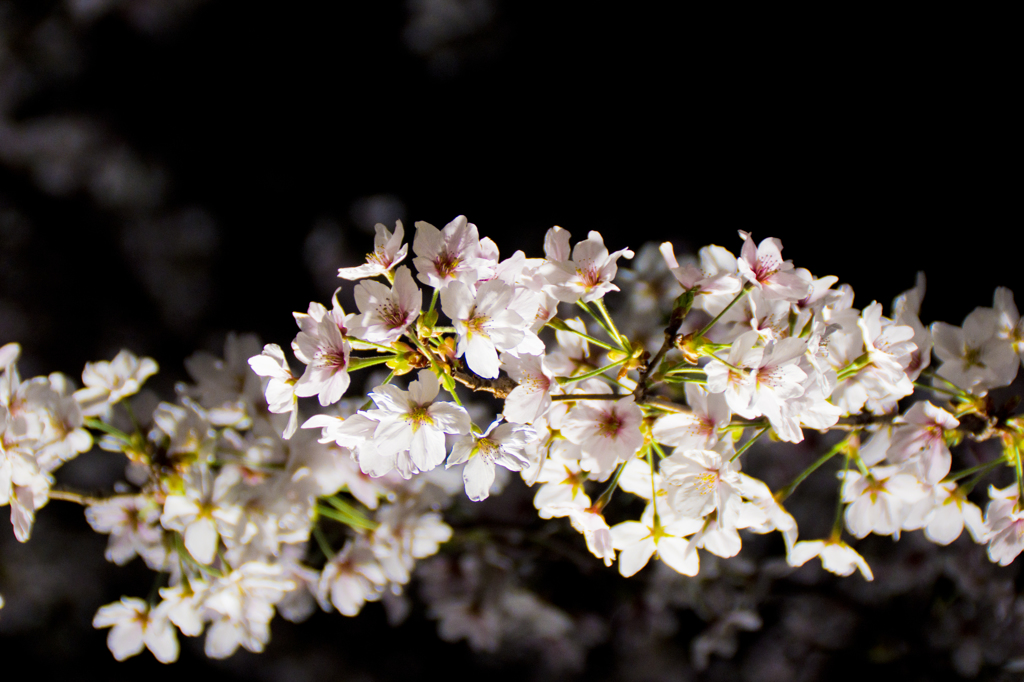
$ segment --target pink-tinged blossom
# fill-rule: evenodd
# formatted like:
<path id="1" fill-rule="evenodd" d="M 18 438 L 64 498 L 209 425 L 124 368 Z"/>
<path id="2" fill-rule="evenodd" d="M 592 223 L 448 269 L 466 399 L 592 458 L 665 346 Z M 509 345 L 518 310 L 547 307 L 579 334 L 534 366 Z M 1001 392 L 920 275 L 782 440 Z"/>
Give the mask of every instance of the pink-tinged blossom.
<path id="1" fill-rule="evenodd" d="M 518 357 L 503 352 L 501 356 L 502 366 L 517 385 L 506 398 L 503 409 L 503 414 L 507 420 L 523 424 L 531 423 L 545 414 L 552 405 L 551 392 L 557 385 L 554 375 L 547 365 L 544 357 L 535 355 L 522 355 Z"/>
<path id="2" fill-rule="evenodd" d="M 408 244 L 403 244 L 404 234 L 404 229 L 400 219 L 396 224 L 396 228 L 393 234 L 381 223 L 375 225 L 374 251 L 366 256 L 366 263 L 360 266 L 339 269 L 338 277 L 350 281 L 387 274 L 407 256 Z"/>
<path id="3" fill-rule="evenodd" d="M 471 285 L 493 273 L 493 263 L 480 256 L 480 240 L 476 226 L 460 215 L 440 230 L 426 222 L 417 222 L 413 250 L 417 257 L 412 261 L 418 272 L 418 280 L 436 289 L 442 289 L 455 280 Z"/>
<path id="4" fill-rule="evenodd" d="M 495 478 L 495 465 L 499 465 L 511 471 L 521 471 L 529 465 L 529 460 L 525 452 L 528 440 L 535 433 L 532 426 L 495 421 L 479 436 L 471 432 L 460 437 L 454 445 L 445 468 L 464 463 L 463 476 L 467 496 L 474 501 L 479 501 L 487 498 Z"/>
<path id="5" fill-rule="evenodd" d="M 445 434 L 467 434 L 471 427 L 471 420 L 464 408 L 449 402 L 436 402 L 440 386 L 437 377 L 429 371 L 421 370 L 418 379 L 410 383 L 408 392 L 391 385 L 379 386 L 369 395 L 378 408 L 359 413 L 379 422 L 374 432 L 373 445 L 382 457 L 395 456 L 401 460 L 395 465 L 404 476 L 431 470 L 445 460 Z"/>
<path id="6" fill-rule="evenodd" d="M 468 367 L 482 378 L 497 378 L 500 366 L 498 351 L 511 351 L 521 343 L 529 332 L 528 323 L 519 313 L 510 307 L 514 292 L 514 288 L 499 279 L 482 282 L 476 291 L 461 282 L 454 282 L 440 292 L 442 310 L 452 321 L 458 336 L 457 357 L 465 356 Z"/>
<path id="7" fill-rule="evenodd" d="M 866 581 L 873 581 L 872 571 L 864 558 L 845 542 L 836 538 L 827 540 L 800 541 L 796 543 L 786 559 L 789 565 L 795 567 L 801 566 L 813 557 L 819 557 L 825 570 L 841 576 L 849 576 L 858 568 Z"/>
<path id="8" fill-rule="evenodd" d="M 569 413 L 561 427 L 562 435 L 581 446 L 585 459 L 594 460 L 594 472 L 610 472 L 618 462 L 623 461 L 638 451 L 643 443 L 643 436 L 639 428 L 643 418 L 642 412 L 631 395 L 616 401 L 580 401 Z"/>
<path id="9" fill-rule="evenodd" d="M 287 440 L 296 432 L 298 416 L 296 386 L 297 378 L 293 375 L 281 348 L 275 344 L 267 344 L 260 355 L 249 358 L 248 363 L 255 374 L 265 379 L 264 390 L 269 412 L 276 414 L 290 414 L 289 421 L 282 435 Z"/>
<path id="10" fill-rule="evenodd" d="M 627 248 L 609 254 L 602 237 L 597 231 L 591 231 L 586 240 L 577 243 L 572 252 L 572 260 L 550 260 L 542 271 L 548 282 L 553 285 L 552 294 L 563 302 L 592 301 L 603 297 L 607 292 L 620 290 L 612 283 L 617 273 L 617 262 L 620 257 L 631 259 L 635 254 Z M 563 251 L 559 245 L 556 250 Z"/>
<path id="11" fill-rule="evenodd" d="M 989 490 L 990 501 L 985 512 L 985 524 L 989 531 L 987 553 L 990 561 L 1005 566 L 1010 564 L 1024 548 L 1024 509 L 1019 508 L 1018 491 L 1016 482 L 1003 489 L 998 489 L 990 485 Z"/>
<path id="12" fill-rule="evenodd" d="M 687 383 L 685 387 L 686 400 L 692 412 L 669 413 L 660 417 L 653 423 L 652 434 L 657 442 L 686 450 L 693 449 L 709 449 L 719 441 L 718 429 L 731 421 L 731 411 L 722 393 L 711 394 L 697 384 Z"/>
<path id="13" fill-rule="evenodd" d="M 308 315 L 293 313 L 301 330 L 292 343 L 292 348 L 297 358 L 308 366 L 295 385 L 295 395 L 301 397 L 318 395 L 320 404 L 324 406 L 332 404 L 340 400 L 350 384 L 348 365 L 351 346 L 347 338 L 353 315 L 345 313 L 338 302 L 335 291 L 332 310 L 328 311 L 319 303 L 310 303 Z"/>
<path id="14" fill-rule="evenodd" d="M 740 256 L 737 260 L 738 272 L 748 283 L 761 290 L 767 298 L 778 298 L 793 302 L 799 301 L 807 296 L 810 290 L 810 285 L 794 273 L 792 263 L 781 258 L 782 242 L 775 238 L 764 238 L 756 248 L 750 234 L 744 231 L 738 231 L 744 242 Z"/>
<path id="15" fill-rule="evenodd" d="M 674 248 L 671 242 L 663 242 L 660 247 L 660 251 L 669 270 L 684 289 L 695 294 L 735 294 L 741 287 L 740 281 L 735 275 L 735 268 L 731 271 L 720 271 L 710 275 L 705 274 L 700 268 L 692 264 L 680 265 L 674 252 Z"/>
<path id="16" fill-rule="evenodd" d="M 422 304 L 422 292 L 414 281 L 408 268 L 403 266 L 396 271 L 393 287 L 389 288 L 380 282 L 372 281 L 364 281 L 355 287 L 354 294 L 356 302 L 361 314 L 352 320 L 350 336 L 379 344 L 391 344 L 400 337 L 419 315 Z"/>
<path id="17" fill-rule="evenodd" d="M 932 323 L 931 329 L 934 340 L 934 355 L 942 362 L 936 373 L 956 385 L 976 395 L 981 395 L 994 388 L 1010 384 L 1016 376 L 1020 363 L 1008 339 L 998 337 L 1000 316 L 993 308 L 978 307 L 966 317 L 962 328 L 939 322 Z"/>
<path id="18" fill-rule="evenodd" d="M 159 606 L 151 610 L 149 604 L 138 598 L 123 597 L 120 601 L 102 606 L 97 612 L 92 623 L 95 628 L 112 627 L 107 639 L 107 645 L 116 660 L 122 661 L 141 652 L 144 647 L 149 649 L 161 663 L 170 663 L 176 661 L 179 653 L 179 647 L 176 634 L 168 619 L 166 609 Z"/>
<path id="19" fill-rule="evenodd" d="M 930 483 L 938 483 L 948 474 L 951 466 L 951 454 L 945 442 L 945 432 L 956 428 L 959 424 L 958 420 L 944 410 L 926 401 L 918 401 L 906 413 L 893 422 L 898 425 L 892 430 L 887 456 L 892 463 L 914 462 L 919 466 L 924 480 Z"/>

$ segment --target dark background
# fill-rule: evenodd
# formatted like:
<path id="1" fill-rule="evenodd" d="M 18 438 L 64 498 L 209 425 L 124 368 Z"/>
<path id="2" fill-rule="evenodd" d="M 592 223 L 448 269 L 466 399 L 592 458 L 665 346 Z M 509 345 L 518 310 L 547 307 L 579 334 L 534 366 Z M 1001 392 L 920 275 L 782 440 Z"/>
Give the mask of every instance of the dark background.
<path id="1" fill-rule="evenodd" d="M 860 307 L 875 299 L 887 304 L 924 269 L 929 279 L 922 318 L 957 323 L 976 305 L 990 305 L 994 286 L 1019 287 L 1019 109 L 1011 106 L 1020 78 L 998 16 L 814 16 L 725 12 L 720 16 L 574 3 L 480 1 L 276 4 L 207 0 L 0 2 L 0 342 L 21 341 L 24 376 L 58 370 L 77 377 L 84 362 L 112 357 L 122 346 L 157 359 L 163 371 L 153 385 L 165 390 L 184 377 L 182 359 L 200 347 L 219 352 L 227 330 L 258 331 L 265 341 L 287 344 L 296 332 L 290 313 L 331 295 L 337 267 L 357 264 L 372 247 L 372 224 L 403 218 L 410 240 L 416 219 L 442 226 L 461 212 L 509 254 L 517 248 L 538 257 L 545 229 L 557 223 L 579 239 L 598 229 L 611 249 L 665 240 L 696 249 L 711 242 L 739 251 L 738 229 L 781 238 L 795 265 L 853 284 Z M 61 645 L 104 662 L 103 633 L 70 634 Z M 152 669 L 145 653 L 117 673 Z M 37 632 L 18 641 L 43 656 Z M 93 538 L 89 551 L 101 559 L 103 538 Z M 41 516 L 78 513 L 47 508 Z"/>

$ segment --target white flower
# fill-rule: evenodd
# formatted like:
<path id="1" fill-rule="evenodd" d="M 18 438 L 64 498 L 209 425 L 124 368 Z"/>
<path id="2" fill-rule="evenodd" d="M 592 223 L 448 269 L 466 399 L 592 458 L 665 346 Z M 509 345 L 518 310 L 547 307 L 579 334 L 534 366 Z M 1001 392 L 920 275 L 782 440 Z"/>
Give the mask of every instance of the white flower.
<path id="1" fill-rule="evenodd" d="M 588 302 L 601 298 L 609 291 L 619 291 L 618 287 L 612 284 L 617 272 L 617 260 L 621 257 L 632 259 L 634 254 L 628 247 L 610 254 L 604 244 L 602 236 L 597 231 L 590 231 L 586 240 L 577 243 L 572 252 L 572 260 L 550 260 L 542 270 L 543 276 L 554 286 L 553 293 L 562 302 L 574 302 L 580 300 Z M 559 255 L 564 255 L 565 250 L 559 246 L 556 250 Z M 568 233 L 563 240 L 568 244 Z"/>
<path id="2" fill-rule="evenodd" d="M 672 510 L 683 517 L 701 518 L 716 510 L 721 514 L 731 504 L 740 502 L 740 496 L 752 496 L 756 491 L 750 485 L 746 477 L 740 473 L 737 465 L 714 450 L 678 450 L 660 462 L 660 467 Z"/>
<path id="3" fill-rule="evenodd" d="M 405 476 L 431 470 L 445 460 L 445 434 L 464 434 L 469 432 L 472 423 L 468 414 L 461 406 L 446 402 L 436 402 L 440 386 L 437 377 L 428 370 L 420 370 L 418 380 L 411 382 L 407 392 L 392 385 L 379 386 L 369 395 L 378 408 L 362 413 L 379 423 L 373 433 L 373 443 L 380 455 L 390 458 L 395 456 L 397 469 Z"/>
<path id="4" fill-rule="evenodd" d="M 679 573 L 689 576 L 696 576 L 699 570 L 699 555 L 689 547 L 690 542 L 685 536 L 691 535 L 704 525 L 700 519 L 677 518 L 664 525 L 654 516 L 653 505 L 649 505 L 640 522 L 626 521 L 610 528 L 614 548 L 619 551 L 618 559 L 620 575 L 630 577 L 644 567 L 655 553 L 665 563 Z"/>
<path id="5" fill-rule="evenodd" d="M 151 358 L 138 358 L 127 350 L 121 350 L 110 362 L 104 361 L 86 363 L 82 376 L 84 388 L 75 392 L 74 397 L 82 407 L 83 415 L 88 417 L 99 416 L 105 419 L 109 417 L 112 406 L 124 398 L 138 392 L 141 386 L 147 379 L 158 371 L 157 363 Z"/>
<path id="6" fill-rule="evenodd" d="M 849 576 L 858 568 L 865 580 L 872 581 L 873 575 L 869 566 L 862 556 L 846 543 L 836 539 L 823 540 L 800 541 L 795 544 L 787 559 L 789 566 L 799 567 L 815 556 L 820 558 L 825 569 L 840 576 Z"/>
<path id="7" fill-rule="evenodd" d="M 893 421 L 898 425 L 892 430 L 887 456 L 892 463 L 900 463 L 910 460 L 919 464 L 925 480 L 931 483 L 938 483 L 949 473 L 952 459 L 944 438 L 945 431 L 954 429 L 960 424 L 952 415 L 926 401 L 918 401 L 905 414 Z"/>
<path id="8" fill-rule="evenodd" d="M 977 395 L 982 395 L 990 389 L 1010 384 L 1016 375 L 1020 363 L 1009 340 L 998 335 L 1000 316 L 993 308 L 978 307 L 966 317 L 962 328 L 939 322 L 933 323 L 931 329 L 934 340 L 934 355 L 942 362 L 936 373 L 956 385 Z"/>
<path id="9" fill-rule="evenodd" d="M 895 535 L 897 540 L 904 520 L 909 513 L 912 505 L 924 497 L 925 493 L 919 481 L 913 475 L 901 473 L 897 466 L 877 466 L 869 470 L 870 475 L 866 477 L 857 471 L 847 470 L 840 473 L 844 480 L 842 488 L 842 500 L 848 504 L 844 515 L 847 527 L 852 535 L 861 539 L 872 532 L 881 535 Z"/>
<path id="10" fill-rule="evenodd" d="M 361 315 L 352 320 L 350 335 L 356 338 L 380 344 L 390 344 L 397 340 L 418 316 L 422 305 L 422 293 L 414 281 L 408 268 L 404 266 L 396 270 L 394 284 L 390 289 L 377 281 L 364 281 L 355 287 L 354 296 Z"/>
<path id="11" fill-rule="evenodd" d="M 302 329 L 292 344 L 293 351 L 298 359 L 308 366 L 294 387 L 295 395 L 301 397 L 319 396 L 319 403 L 324 406 L 332 404 L 340 400 L 350 384 L 348 369 L 351 346 L 346 337 L 352 314 L 346 314 L 338 302 L 335 291 L 332 310 L 328 311 L 318 304 L 310 303 L 308 317 L 296 312 L 295 316 Z"/>
<path id="12" fill-rule="evenodd" d="M 544 416 L 552 404 L 551 392 L 557 385 L 554 375 L 542 356 L 524 354 L 518 357 L 503 352 L 500 359 L 503 367 L 510 377 L 517 382 L 517 386 L 507 396 L 503 409 L 503 414 L 507 420 L 524 424 L 531 423 Z"/>
<path id="13" fill-rule="evenodd" d="M 657 442 L 686 450 L 693 449 L 704 449 L 713 447 L 719 440 L 718 429 L 731 421 L 731 412 L 722 393 L 711 394 L 697 384 L 687 383 L 685 387 L 686 400 L 692 411 L 666 414 L 657 419 L 652 428 L 652 435 Z"/>
<path id="14" fill-rule="evenodd" d="M 738 273 L 750 284 L 762 290 L 766 298 L 778 298 L 793 302 L 799 301 L 809 295 L 810 285 L 794 273 L 792 263 L 781 259 L 782 243 L 774 237 L 765 239 L 755 248 L 751 235 L 744 231 L 738 231 L 744 242 L 740 256 L 737 260 Z"/>
<path id="15" fill-rule="evenodd" d="M 275 344 L 267 344 L 260 355 L 249 358 L 248 362 L 254 372 L 265 379 L 265 394 L 269 411 L 275 414 L 290 413 L 288 423 L 282 435 L 285 439 L 289 439 L 296 432 L 298 415 L 296 387 L 297 378 L 292 374 L 281 348 Z"/>
<path id="16" fill-rule="evenodd" d="M 638 451 L 643 443 L 643 436 L 640 430 L 643 414 L 631 395 L 615 401 L 580 401 L 569 413 L 562 425 L 561 431 L 566 438 L 580 445 L 585 457 L 594 461 L 594 470 L 602 473 L 611 471 L 619 461 L 623 461 Z"/>
<path id="17" fill-rule="evenodd" d="M 480 257 L 480 241 L 476 225 L 468 222 L 465 216 L 460 215 L 440 230 L 426 222 L 415 222 L 416 232 L 412 249 L 418 257 L 413 259 L 413 264 L 419 272 L 418 280 L 437 289 L 442 289 L 455 280 L 471 285 L 493 273 L 493 263 Z"/>
<path id="18" fill-rule="evenodd" d="M 990 501 L 985 511 L 985 523 L 989 531 L 987 552 L 989 560 L 1002 566 L 1009 565 L 1024 548 L 1024 510 L 1019 508 L 1017 485 L 1013 483 L 1002 490 L 989 486 Z"/>
<path id="19" fill-rule="evenodd" d="M 97 612 L 93 620 L 93 627 L 100 628 L 113 627 L 107 638 L 108 647 L 117 661 L 122 661 L 141 652 L 145 645 L 161 663 L 171 663 L 178 659 L 179 647 L 174 628 L 170 625 L 166 608 L 158 607 L 152 611 L 147 603 L 140 599 L 123 597 L 120 601 L 103 606 Z"/>
<path id="20" fill-rule="evenodd" d="M 237 524 L 242 511 L 239 507 L 227 503 L 223 498 L 214 498 L 216 488 L 213 484 L 209 470 L 204 468 L 192 471 L 185 479 L 185 491 L 181 494 L 170 494 L 166 498 L 160 520 L 164 528 L 182 533 L 185 547 L 194 559 L 203 564 L 211 564 L 215 557 L 221 533 Z"/>
<path id="21" fill-rule="evenodd" d="M 465 356 L 467 364 L 472 371 L 484 378 L 497 378 L 500 366 L 498 352 L 512 350 L 521 343 L 529 332 L 527 323 L 521 315 L 510 307 L 515 289 L 501 280 L 491 280 L 481 283 L 475 294 L 471 287 L 457 281 L 448 285 L 440 294 L 443 311 L 452 321 L 458 335 L 457 357 Z"/>
<path id="22" fill-rule="evenodd" d="M 406 257 L 408 250 L 408 244 L 403 244 L 404 232 L 402 222 L 397 220 L 394 235 L 383 224 L 377 223 L 375 227 L 374 251 L 366 256 L 366 264 L 359 266 L 339 269 L 337 277 L 348 280 L 356 280 L 386 274 Z"/>
<path id="23" fill-rule="evenodd" d="M 583 534 L 588 548 L 594 556 L 603 560 L 606 566 L 611 566 L 616 556 L 611 533 L 609 527 L 601 514 L 580 507 L 571 503 L 556 503 L 545 506 L 547 510 L 555 517 L 569 517 L 572 525 L 577 531 Z"/>
<path id="24" fill-rule="evenodd" d="M 152 567 L 163 567 L 166 553 L 163 543 L 163 530 L 159 527 L 160 507 L 150 498 L 143 495 L 125 495 L 111 497 L 91 505 L 85 511 L 86 520 L 95 531 L 111 535 L 105 554 L 106 559 L 118 565 L 124 565 L 138 553 Z"/>
<path id="25" fill-rule="evenodd" d="M 381 567 L 370 548 L 362 543 L 349 541 L 341 551 L 326 563 L 319 580 L 316 596 L 322 608 L 326 611 L 333 605 L 341 614 L 352 617 L 358 614 L 365 602 L 379 600 L 388 581 Z"/>
<path id="26" fill-rule="evenodd" d="M 212 621 L 205 640 L 205 654 L 211 658 L 226 658 L 234 653 L 239 645 L 255 653 L 261 652 L 269 639 L 269 623 L 274 614 L 274 605 L 297 586 L 294 581 L 284 578 L 282 567 L 257 561 L 249 561 L 210 585 L 203 605 Z"/>
<path id="27" fill-rule="evenodd" d="M 483 435 L 477 436 L 471 432 L 458 439 L 454 445 L 446 467 L 466 463 L 463 473 L 466 492 L 470 500 L 479 501 L 487 498 L 495 476 L 495 464 L 500 465 L 511 471 L 520 471 L 529 465 L 529 459 L 524 451 L 528 440 L 534 433 L 533 427 L 505 422 L 494 421 Z"/>

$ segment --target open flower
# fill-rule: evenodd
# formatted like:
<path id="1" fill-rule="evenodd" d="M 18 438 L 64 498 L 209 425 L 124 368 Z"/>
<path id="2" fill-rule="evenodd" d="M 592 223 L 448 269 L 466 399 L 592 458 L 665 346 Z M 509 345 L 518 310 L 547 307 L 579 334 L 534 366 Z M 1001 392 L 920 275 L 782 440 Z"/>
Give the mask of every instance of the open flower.
<path id="1" fill-rule="evenodd" d="M 824 569 L 841 576 L 849 576 L 858 568 L 866 581 L 873 581 L 873 575 L 869 566 L 862 556 L 846 543 L 836 538 L 825 540 L 800 541 L 796 543 L 787 558 L 788 565 L 795 567 L 799 567 L 815 556 L 820 557 Z"/>
<path id="2" fill-rule="evenodd" d="M 408 392 L 391 385 L 379 386 L 369 395 L 378 408 L 362 413 L 379 422 L 374 432 L 373 443 L 380 456 L 396 458 L 396 465 L 404 475 L 431 470 L 443 461 L 446 455 L 445 434 L 467 434 L 471 429 L 471 420 L 465 409 L 452 403 L 436 401 L 440 387 L 437 377 L 429 371 L 421 370 L 418 379 L 410 383 Z M 408 461 L 398 462 L 397 458 L 403 455 Z"/>
<path id="3" fill-rule="evenodd" d="M 471 500 L 479 501 L 487 498 L 495 476 L 495 465 L 500 465 L 511 471 L 521 471 L 529 465 L 529 458 L 524 451 L 534 430 L 531 426 L 495 421 L 488 428 L 480 437 L 470 432 L 460 438 L 453 447 L 446 468 L 459 464 L 465 463 L 463 475 L 467 495 Z"/>
<path id="4" fill-rule="evenodd" d="M 353 337 L 380 344 L 390 344 L 398 339 L 419 314 L 422 306 L 422 293 L 414 281 L 408 268 L 403 266 L 396 271 L 394 285 L 390 289 L 382 283 L 374 281 L 365 281 L 356 286 L 354 295 L 361 314 L 352 320 L 350 333 Z"/>
<path id="5" fill-rule="evenodd" d="M 639 428 L 643 418 L 642 412 L 631 395 L 615 401 L 581 401 L 568 414 L 562 425 L 562 434 L 571 441 L 580 445 L 585 457 L 595 461 L 594 471 L 602 473 L 611 471 L 619 461 L 624 460 L 638 451 L 643 443 L 643 436 Z"/>
<path id="6" fill-rule="evenodd" d="M 161 663 L 170 663 L 176 661 L 179 653 L 179 646 L 174 628 L 170 624 L 166 608 L 159 607 L 152 609 L 143 599 L 123 597 L 120 601 L 102 606 L 97 612 L 93 620 L 93 627 L 98 628 L 112 627 L 107 639 L 108 648 L 118 661 L 122 661 L 141 652 L 144 647 L 148 648 Z"/>
<path id="7" fill-rule="evenodd" d="M 402 222 L 397 220 L 394 235 L 384 225 L 379 223 L 375 225 L 374 251 L 366 256 L 366 263 L 360 266 L 339 269 L 337 277 L 348 280 L 354 280 L 386 274 L 406 257 L 408 250 L 408 244 L 403 244 L 404 232 Z"/>
<path id="8" fill-rule="evenodd" d="M 617 260 L 621 257 L 632 259 L 635 254 L 627 248 L 609 254 L 602 237 L 597 231 L 590 231 L 587 239 L 577 243 L 572 252 L 572 260 L 550 258 L 542 273 L 553 286 L 553 294 L 562 302 L 571 302 L 580 301 L 589 302 L 603 297 L 607 292 L 620 290 L 612 283 L 617 273 Z M 551 230 L 561 230 L 557 234 L 560 238 L 564 232 L 564 245 L 560 243 L 562 239 L 552 239 L 551 254 L 557 257 L 565 255 L 569 235 L 559 227 Z"/>
<path id="9" fill-rule="evenodd" d="M 528 324 L 521 315 L 510 307 L 515 289 L 498 279 L 482 282 L 476 292 L 469 286 L 457 281 L 443 289 L 440 295 L 443 311 L 452 321 L 458 335 L 457 357 L 465 356 L 467 364 L 472 371 L 485 378 L 497 378 L 500 366 L 498 352 L 512 350 L 522 342 L 528 332 Z"/>

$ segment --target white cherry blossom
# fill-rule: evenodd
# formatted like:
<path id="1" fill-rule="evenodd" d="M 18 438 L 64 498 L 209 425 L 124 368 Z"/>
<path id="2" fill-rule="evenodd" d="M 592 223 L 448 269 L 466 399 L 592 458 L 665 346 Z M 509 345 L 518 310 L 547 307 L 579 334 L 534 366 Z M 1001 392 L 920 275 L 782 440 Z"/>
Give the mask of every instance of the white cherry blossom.
<path id="1" fill-rule="evenodd" d="M 179 653 L 179 647 L 176 634 L 168 619 L 166 609 L 158 608 L 151 610 L 146 602 L 138 598 L 123 597 L 120 601 L 103 606 L 97 612 L 93 620 L 93 627 L 98 628 L 112 627 L 107 639 L 108 648 L 118 661 L 122 661 L 141 652 L 144 647 L 149 649 L 161 663 L 170 663 L 176 661 Z"/>
<path id="2" fill-rule="evenodd" d="M 379 282 L 367 280 L 359 283 L 354 292 L 356 303 L 361 313 L 351 321 L 350 336 L 379 344 L 390 344 L 397 340 L 415 320 L 419 315 L 422 305 L 422 292 L 416 284 L 408 268 L 402 265 L 395 273 L 394 283 L 391 289 Z"/>
<path id="3" fill-rule="evenodd" d="M 495 421 L 479 436 L 471 432 L 460 437 L 454 445 L 446 467 L 466 463 L 463 472 L 466 494 L 471 500 L 479 501 L 487 498 L 495 476 L 495 465 L 499 465 L 511 471 L 521 471 L 530 463 L 524 451 L 528 440 L 534 431 L 533 427 L 519 424 Z"/>
<path id="4" fill-rule="evenodd" d="M 343 268 L 338 269 L 338 277 L 347 280 L 355 280 L 387 274 L 407 256 L 408 244 L 403 244 L 404 232 L 402 222 L 398 219 L 393 235 L 384 225 L 379 223 L 375 225 L 374 251 L 366 256 L 366 263 L 357 267 Z"/>

